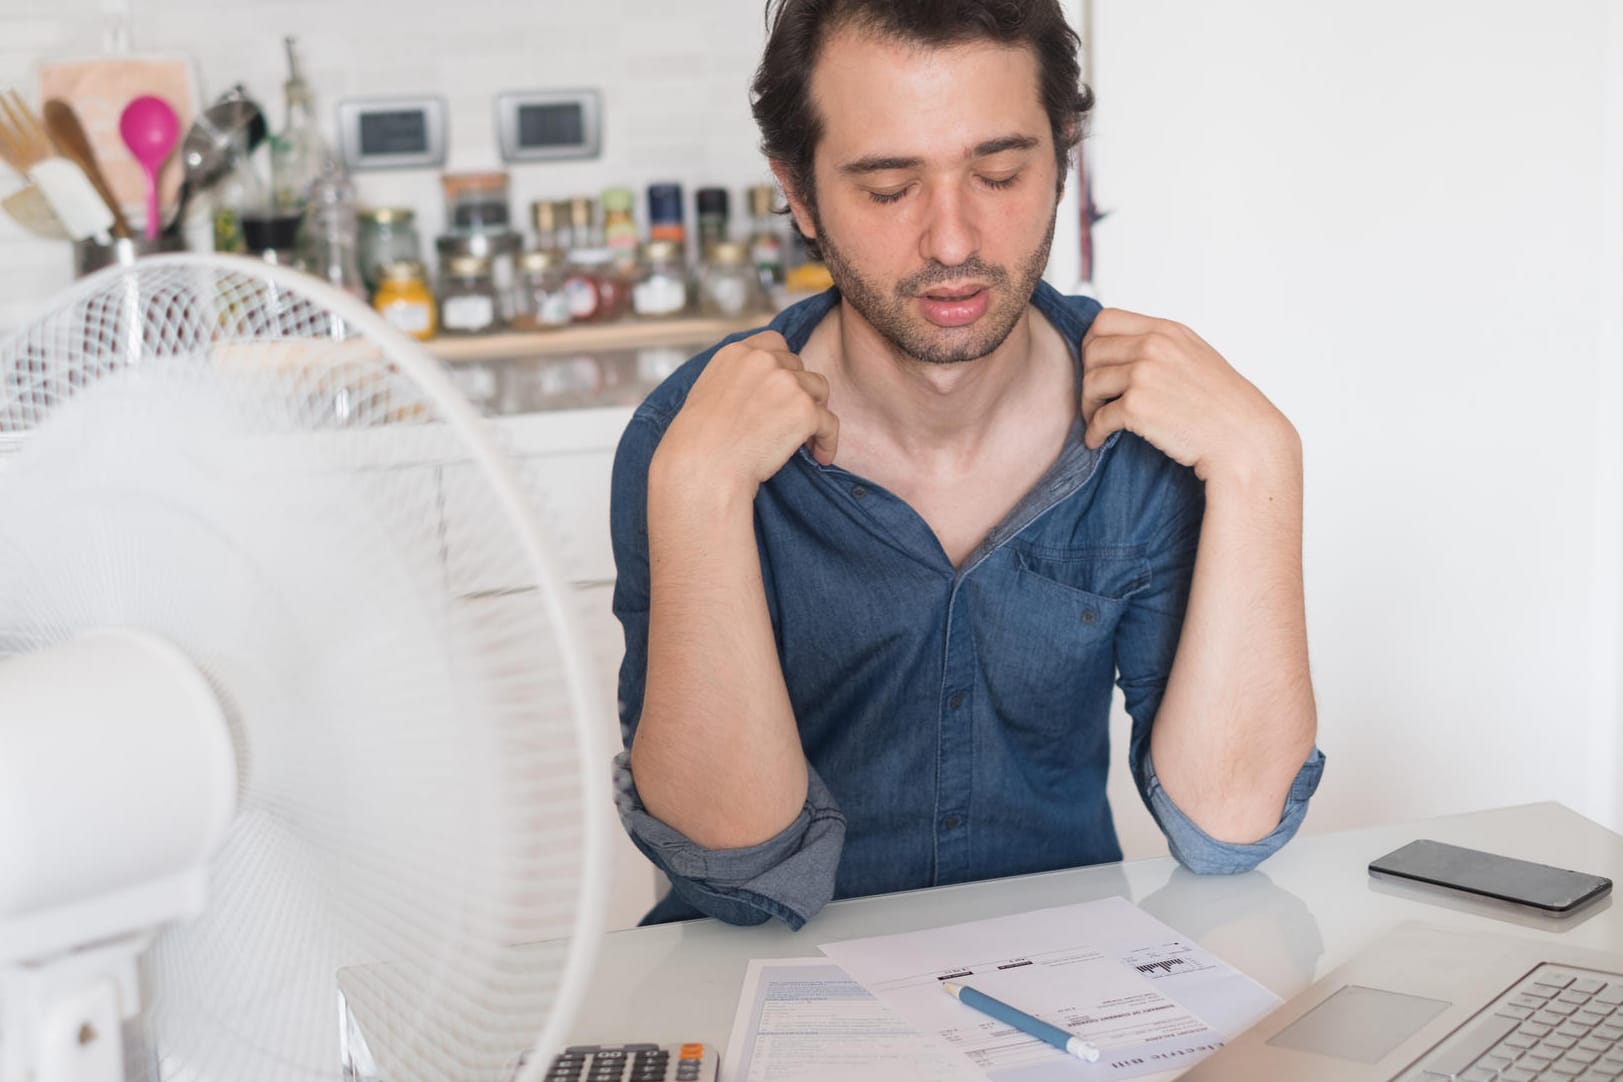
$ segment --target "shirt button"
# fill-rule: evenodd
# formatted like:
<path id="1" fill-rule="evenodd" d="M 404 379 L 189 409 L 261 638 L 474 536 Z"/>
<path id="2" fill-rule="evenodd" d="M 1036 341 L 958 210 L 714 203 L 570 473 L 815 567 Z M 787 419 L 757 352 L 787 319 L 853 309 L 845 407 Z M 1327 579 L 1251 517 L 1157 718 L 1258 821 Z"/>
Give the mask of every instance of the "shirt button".
<path id="1" fill-rule="evenodd" d="M 851 490 L 853 497 L 859 500 L 864 499 L 869 492 L 864 485 L 856 485 Z"/>
<path id="2" fill-rule="evenodd" d="M 950 698 L 948 704 L 950 709 L 955 710 L 959 709 L 962 705 L 964 696 L 960 693 L 955 693 Z"/>
<path id="3" fill-rule="evenodd" d="M 961 819 L 956 814 L 945 818 L 942 822 L 943 829 L 950 830 L 957 829 L 961 824 Z"/>
<path id="4" fill-rule="evenodd" d="M 1084 608 L 1081 613 L 1081 623 L 1088 625 L 1092 625 L 1097 623 L 1098 615 L 1095 609 L 1091 608 Z"/>

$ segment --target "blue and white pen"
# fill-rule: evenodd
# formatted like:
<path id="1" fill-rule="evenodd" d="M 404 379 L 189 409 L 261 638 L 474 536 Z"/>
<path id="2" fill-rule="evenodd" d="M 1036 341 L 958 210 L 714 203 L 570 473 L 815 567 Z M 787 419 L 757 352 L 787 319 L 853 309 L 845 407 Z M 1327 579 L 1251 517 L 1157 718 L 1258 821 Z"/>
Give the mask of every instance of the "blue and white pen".
<path id="1" fill-rule="evenodd" d="M 1099 1060 L 1100 1051 L 1095 1045 L 1060 1028 L 1045 1022 L 974 989 L 951 982 L 943 981 L 941 987 L 960 1002 L 1012 1027 L 1085 1061 L 1092 1062 Z"/>

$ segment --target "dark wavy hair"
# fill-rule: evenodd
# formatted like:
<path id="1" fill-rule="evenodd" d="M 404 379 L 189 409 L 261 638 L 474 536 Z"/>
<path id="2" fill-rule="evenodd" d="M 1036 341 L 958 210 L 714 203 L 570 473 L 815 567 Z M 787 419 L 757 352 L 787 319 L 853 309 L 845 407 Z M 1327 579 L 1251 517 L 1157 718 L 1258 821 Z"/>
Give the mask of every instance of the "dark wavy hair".
<path id="1" fill-rule="evenodd" d="M 751 108 L 762 135 L 762 149 L 769 160 L 782 163 L 797 194 L 816 213 L 813 158 L 824 128 L 811 100 L 809 82 L 822 46 L 836 30 L 851 28 L 886 39 L 935 48 L 982 41 L 1032 48 L 1038 61 L 1040 93 L 1050 124 L 1062 191 L 1071 153 L 1083 138 L 1085 122 L 1094 102 L 1091 90 L 1081 82 L 1078 36 L 1065 19 L 1059 0 L 766 0 L 768 40 L 752 83 Z"/>

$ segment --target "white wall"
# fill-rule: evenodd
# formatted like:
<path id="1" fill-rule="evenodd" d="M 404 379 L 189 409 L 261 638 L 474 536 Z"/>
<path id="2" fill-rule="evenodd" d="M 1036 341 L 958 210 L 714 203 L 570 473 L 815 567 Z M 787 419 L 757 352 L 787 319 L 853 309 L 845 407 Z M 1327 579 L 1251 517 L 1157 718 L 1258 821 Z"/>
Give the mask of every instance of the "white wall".
<path id="1" fill-rule="evenodd" d="M 0 5 L 0 87 L 17 86 L 35 102 L 38 59 L 78 58 L 102 50 L 107 9 L 127 8 L 131 44 L 137 52 L 184 53 L 195 59 L 205 101 L 241 80 L 269 113 L 274 131 L 285 122 L 283 34 L 296 34 L 325 119 L 341 97 L 438 92 L 450 101 L 450 170 L 498 168 L 492 116 L 494 95 L 503 90 L 600 87 L 605 94 L 605 145 L 601 160 L 512 167 L 514 215 L 526 216 L 532 198 L 594 194 L 615 183 L 641 189 L 650 181 L 672 179 L 685 183 L 690 204 L 695 187 L 717 183 L 734 189 L 734 220 L 746 213 L 738 189 L 769 180 L 747 104 L 747 88 L 764 39 L 761 4 L 754 0 L 598 0 L 583 4 L 553 0 L 104 0 L 5 0 Z M 46 295 L 70 281 L 71 260 L 66 244 L 36 240 L 0 214 L 0 327 L 17 323 Z M 437 170 L 362 174 L 357 181 L 363 201 L 416 206 L 425 248 L 442 228 L 443 216 Z M 13 189 L 9 171 L 0 167 L 0 195 Z"/>
<path id="2" fill-rule="evenodd" d="M 1314 830 L 1553 797 L 1618 828 L 1618 753 L 1623 484 L 1623 244 L 1620 240 L 1623 32 L 1604 0 L 1528 4 L 1497 0 L 1374 0 L 1330 5 L 1281 0 L 1095 0 L 1098 109 L 1092 146 L 1098 204 L 1111 214 L 1097 229 L 1098 285 L 1103 301 L 1187 322 L 1269 393 L 1302 431 L 1307 457 L 1306 561 L 1311 647 L 1328 772 L 1308 824 Z M 1147 845 L 1141 817 L 1125 826 L 1132 847 Z"/>

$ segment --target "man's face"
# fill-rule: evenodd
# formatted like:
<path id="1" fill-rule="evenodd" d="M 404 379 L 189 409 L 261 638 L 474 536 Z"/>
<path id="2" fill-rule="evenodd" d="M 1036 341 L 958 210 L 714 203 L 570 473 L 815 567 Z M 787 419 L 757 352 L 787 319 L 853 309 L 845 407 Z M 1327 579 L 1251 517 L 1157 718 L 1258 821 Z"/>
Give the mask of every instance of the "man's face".
<path id="1" fill-rule="evenodd" d="M 1039 99 L 1037 61 L 1031 50 L 984 43 L 928 49 L 842 30 L 827 41 L 812 76 L 812 96 L 825 130 L 815 156 L 815 213 L 795 199 L 798 220 L 818 238 L 835 282 L 850 305 L 901 353 L 926 363 L 950 364 L 981 358 L 999 347 L 1019 320 L 1047 261 L 1057 206 L 1056 162 L 1047 115 Z"/>

